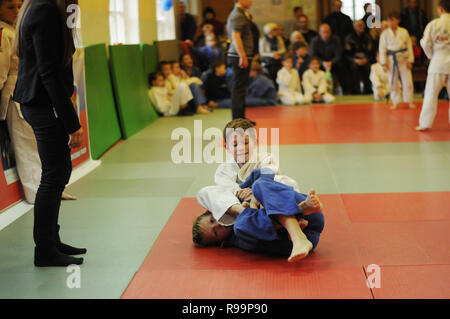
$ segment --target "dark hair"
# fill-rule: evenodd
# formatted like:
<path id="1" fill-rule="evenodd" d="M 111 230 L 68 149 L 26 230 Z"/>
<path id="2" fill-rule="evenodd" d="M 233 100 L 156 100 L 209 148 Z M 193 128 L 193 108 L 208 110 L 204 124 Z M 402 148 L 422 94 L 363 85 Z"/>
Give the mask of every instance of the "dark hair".
<path id="1" fill-rule="evenodd" d="M 200 225 L 201 220 L 205 217 L 212 216 L 212 214 L 210 211 L 206 211 L 206 212 L 196 218 L 193 224 L 192 230 L 193 242 L 197 247 L 206 247 L 207 243 L 204 242 L 203 237 L 203 230 L 201 226 Z"/>
<path id="2" fill-rule="evenodd" d="M 396 11 L 392 11 L 394 12 L 390 12 L 387 16 L 387 19 L 392 19 L 394 18 L 400 20 L 401 18 L 400 12 Z"/>
<path id="3" fill-rule="evenodd" d="M 364 6 L 364 12 L 366 12 L 367 8 L 372 4 L 370 3 L 365 3 Z"/>
<path id="4" fill-rule="evenodd" d="M 254 124 L 252 122 L 247 119 L 242 118 L 238 118 L 233 120 L 226 124 L 226 125 L 223 131 L 223 136 L 226 144 L 226 142 L 228 133 L 231 133 L 226 131 L 229 129 L 233 129 L 231 130 L 233 131 L 240 128 L 244 130 L 245 131 L 248 129 L 254 128 Z M 254 130 L 252 130 L 251 134 L 253 138 L 257 137 L 254 134 Z"/>
<path id="5" fill-rule="evenodd" d="M 303 47 L 307 48 L 307 45 L 303 42 L 295 42 L 293 45 L 293 52 L 294 52 Z"/>
<path id="6" fill-rule="evenodd" d="M 162 77 L 164 76 L 160 73 L 162 72 L 156 71 L 157 72 L 153 72 L 148 75 L 148 83 L 150 88 L 152 86 L 154 81 L 156 80 L 158 76 L 162 76 Z"/>
<path id="7" fill-rule="evenodd" d="M 300 15 L 298 19 L 300 20 L 300 18 L 307 18 L 305 19 L 309 20 L 308 16 L 304 14 Z"/>
<path id="8" fill-rule="evenodd" d="M 320 65 L 321 61 L 320 58 L 316 56 L 315 56 L 311 58 L 309 62 L 310 65 L 313 61 L 317 61 Z"/>
<path id="9" fill-rule="evenodd" d="M 303 10 L 303 7 L 299 6 L 295 6 L 297 7 L 294 7 L 293 12 L 295 13 L 300 10 Z"/>
<path id="10" fill-rule="evenodd" d="M 293 55 L 292 52 L 288 52 L 284 54 L 282 60 L 283 61 L 290 59 L 293 59 Z"/>
<path id="11" fill-rule="evenodd" d="M 443 8 L 441 9 L 443 9 L 448 13 L 450 13 L 450 0 L 441 0 L 438 5 L 439 6 Z"/>
<path id="12" fill-rule="evenodd" d="M 208 13 L 212 13 L 214 16 L 215 18 L 216 16 L 216 14 L 213 8 L 211 7 L 206 7 L 203 11 L 202 15 L 205 20 L 206 16 Z"/>
<path id="13" fill-rule="evenodd" d="M 219 61 L 214 62 L 212 66 L 212 70 L 214 70 L 214 72 L 217 68 L 223 66 L 221 65 L 225 65 L 227 64 L 223 61 L 221 60 L 217 60 Z"/>
<path id="14" fill-rule="evenodd" d="M 160 61 L 158 65 L 158 70 L 161 71 L 163 66 L 166 65 L 171 64 L 171 62 L 164 60 L 162 61 Z"/>
<path id="15" fill-rule="evenodd" d="M 65 67 L 71 64 L 73 55 L 75 51 L 75 47 L 74 38 L 76 37 L 75 28 L 70 29 L 67 25 L 67 21 L 72 12 L 67 12 L 67 7 L 72 4 L 78 4 L 78 0 L 54 0 L 53 2 L 57 5 L 60 17 L 60 27 L 62 31 L 63 39 L 61 46 L 61 64 Z M 21 34 L 20 30 L 24 14 L 29 8 L 35 0 L 24 0 L 23 4 L 19 13 L 17 21 L 17 29 L 16 36 L 14 40 L 13 50 L 16 55 L 19 55 L 20 47 L 20 40 Z"/>

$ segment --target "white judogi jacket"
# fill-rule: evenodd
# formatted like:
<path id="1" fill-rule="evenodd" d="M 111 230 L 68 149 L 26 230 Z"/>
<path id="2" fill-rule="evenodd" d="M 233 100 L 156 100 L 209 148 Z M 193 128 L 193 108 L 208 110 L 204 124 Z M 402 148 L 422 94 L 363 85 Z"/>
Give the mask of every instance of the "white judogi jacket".
<path id="1" fill-rule="evenodd" d="M 370 79 L 374 90 L 379 89 L 377 88 L 382 88 L 386 94 L 388 94 L 390 89 L 390 81 L 387 71 L 386 73 L 380 63 L 375 63 L 371 65 Z"/>
<path id="2" fill-rule="evenodd" d="M 174 91 L 172 96 L 170 100 L 168 99 L 169 93 L 167 86 L 163 87 L 152 87 L 148 92 L 150 100 L 158 111 L 165 116 L 173 116 L 178 114 L 181 105 L 188 103 L 193 97 L 192 93 L 189 88 L 185 83 L 180 83 Z"/>
<path id="3" fill-rule="evenodd" d="M 178 87 L 179 83 L 184 82 L 182 83 L 186 83 L 189 87 L 190 84 L 194 83 L 200 86 L 204 84 L 203 83 L 198 77 L 193 77 L 183 78 L 180 76 L 176 76 L 178 75 L 171 74 L 170 76 L 169 74 L 168 80 L 170 83 L 170 87 L 175 89 L 176 88 Z"/>
<path id="4" fill-rule="evenodd" d="M 407 30 L 401 27 L 397 27 L 396 34 L 389 28 L 385 30 L 381 33 L 379 45 L 379 51 L 380 63 L 381 65 L 388 64 L 388 50 L 395 51 L 407 48 L 406 52 L 401 52 L 396 54 L 399 64 L 405 63 L 407 62 L 414 63 L 414 56 L 412 48 L 412 44 L 410 36 Z"/>
<path id="5" fill-rule="evenodd" d="M 13 42 L 15 34 L 15 30 L 14 27 L 0 20 L 1 37 L 0 48 L 0 90 L 1 94 L 0 101 L 0 120 L 5 120 L 8 107 L 11 99 L 13 95 L 17 79 L 18 69 L 18 57 L 12 54 L 13 48 Z M 15 103 L 19 113 L 21 115 L 19 103 Z"/>
<path id="6" fill-rule="evenodd" d="M 421 45 L 426 55 L 431 61 L 428 70 L 428 74 L 450 74 L 450 14 L 442 14 L 440 18 L 435 19 L 426 26 L 423 37 L 420 42 Z"/>
<path id="7" fill-rule="evenodd" d="M 299 74 L 297 70 L 293 68 L 290 71 L 284 67 L 278 71 L 277 76 L 277 82 L 279 86 L 279 92 L 288 91 L 301 93 L 301 89 L 300 85 L 301 85 Z"/>
<path id="8" fill-rule="evenodd" d="M 256 149 L 251 160 L 245 164 L 240 168 L 234 159 L 229 160 L 218 167 L 215 173 L 215 186 L 211 186 L 205 187 L 198 192 L 197 199 L 201 206 L 210 211 L 216 220 L 220 221 L 224 225 L 230 225 L 234 223 L 233 218 L 226 218 L 225 212 L 233 205 L 241 203 L 235 195 L 241 189 L 239 185 L 244 182 L 251 173 L 253 169 L 262 168 L 269 168 L 275 172 L 275 181 L 291 186 L 299 193 L 299 188 L 295 180 L 287 176 L 281 174 L 279 167 L 274 155 L 270 154 L 262 154 L 258 156 L 258 152 Z"/>
<path id="9" fill-rule="evenodd" d="M 306 95 L 311 95 L 316 92 L 320 94 L 328 93 L 327 92 L 327 83 L 326 76 L 324 71 L 320 70 L 316 73 L 315 73 L 310 69 L 309 69 L 303 73 L 303 86 Z"/>

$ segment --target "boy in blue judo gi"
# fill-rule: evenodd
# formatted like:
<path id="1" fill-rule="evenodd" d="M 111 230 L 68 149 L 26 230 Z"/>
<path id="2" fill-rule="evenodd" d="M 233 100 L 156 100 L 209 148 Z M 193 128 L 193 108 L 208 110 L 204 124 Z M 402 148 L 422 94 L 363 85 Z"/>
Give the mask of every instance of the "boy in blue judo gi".
<path id="1" fill-rule="evenodd" d="M 248 251 L 288 256 L 288 262 L 296 262 L 307 256 L 317 245 L 324 226 L 324 217 L 322 212 L 322 206 L 314 190 L 307 195 L 296 192 L 293 187 L 274 181 L 275 174 L 269 169 L 254 169 L 244 183 L 240 185 L 242 189 L 251 186 L 253 195 L 250 203 L 244 202 L 241 212 L 237 215 L 234 225 L 226 227 L 220 224 L 215 220 L 211 213 L 207 212 L 196 219 L 193 226 L 193 242 L 200 247 L 219 245 L 225 243 Z"/>

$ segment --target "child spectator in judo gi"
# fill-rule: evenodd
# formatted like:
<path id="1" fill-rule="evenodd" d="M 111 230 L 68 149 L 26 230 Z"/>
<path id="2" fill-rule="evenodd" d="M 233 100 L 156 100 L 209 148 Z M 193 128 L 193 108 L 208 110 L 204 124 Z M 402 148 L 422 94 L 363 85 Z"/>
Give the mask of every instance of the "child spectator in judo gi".
<path id="1" fill-rule="evenodd" d="M 439 92 L 446 83 L 448 95 L 450 95 L 450 0 L 440 0 L 438 7 L 439 18 L 432 21 L 426 26 L 422 40 L 420 42 L 425 53 L 431 61 L 428 69 L 428 73 L 425 90 L 424 99 L 419 121 L 419 126 L 416 127 L 416 130 L 425 131 L 432 127 L 437 111 L 437 107 Z M 449 110 L 449 123 L 450 121 L 450 108 Z"/>
<path id="2" fill-rule="evenodd" d="M 203 92 L 200 86 L 202 83 L 200 79 L 196 78 L 189 78 L 185 72 L 181 68 L 179 62 L 174 61 L 171 65 L 172 72 L 168 77 L 167 81 L 169 81 L 172 88 L 176 89 L 180 84 L 180 83 L 184 83 L 189 86 L 194 98 L 194 100 L 197 105 L 197 113 L 202 114 L 209 114 L 210 112 L 207 108 L 215 106 L 212 104 L 208 105 L 206 97 Z"/>
<path id="3" fill-rule="evenodd" d="M 283 68 L 277 72 L 277 82 L 279 87 L 278 91 L 278 95 L 283 105 L 295 105 L 311 103 L 311 99 L 308 98 L 302 94 L 300 78 L 297 69 L 294 69 L 293 64 L 292 53 L 287 53 L 283 58 L 282 64 Z"/>
<path id="4" fill-rule="evenodd" d="M 332 103 L 335 101 L 335 97 L 327 91 L 327 81 L 325 73 L 323 70 L 320 70 L 320 58 L 314 57 L 310 59 L 309 69 L 303 73 L 303 86 L 305 93 L 306 98 L 313 101 L 318 103 L 322 102 L 328 103 Z"/>
<path id="5" fill-rule="evenodd" d="M 380 63 L 385 71 L 389 73 L 391 97 L 393 104 L 390 109 L 397 109 L 403 94 L 403 101 L 409 104 L 409 108 L 417 108 L 413 103 L 414 86 L 411 72 L 414 61 L 414 57 L 411 39 L 407 30 L 399 26 L 400 16 L 398 12 L 389 13 L 387 20 L 390 27 L 383 31 L 380 37 L 379 47 Z M 400 80 L 402 86 L 400 88 Z"/>
<path id="6" fill-rule="evenodd" d="M 196 105 L 193 99 L 193 96 L 189 88 L 185 83 L 181 83 L 172 93 L 170 93 L 163 75 L 159 72 L 154 72 L 149 75 L 149 84 L 151 88 L 148 93 L 151 101 L 158 112 L 164 116 L 187 115 L 192 115 L 196 113 Z"/>
<path id="7" fill-rule="evenodd" d="M 277 105 L 277 91 L 272 81 L 262 73 L 262 67 L 257 61 L 253 61 L 251 66 L 250 77 L 250 83 L 247 91 L 246 104 L 248 106 L 262 106 Z"/>
<path id="8" fill-rule="evenodd" d="M 274 181 L 275 174 L 269 169 L 255 169 L 242 187 L 250 185 L 252 190 L 252 195 L 249 204 L 242 205 L 233 225 L 229 226 L 220 225 L 209 211 L 198 217 L 193 223 L 193 242 L 198 247 L 202 247 L 226 244 L 253 252 L 272 254 L 288 257 L 288 262 L 296 262 L 306 257 L 317 245 L 324 226 L 324 217 L 322 211 L 322 205 L 314 191 L 307 195 L 298 193 L 290 186 Z"/>
<path id="9" fill-rule="evenodd" d="M 371 65 L 370 80 L 372 84 L 372 88 L 375 100 L 378 101 L 388 98 L 390 92 L 390 88 L 389 77 L 387 73 L 384 70 L 382 66 L 379 62 L 379 52 L 377 52 L 376 57 L 377 62 Z"/>

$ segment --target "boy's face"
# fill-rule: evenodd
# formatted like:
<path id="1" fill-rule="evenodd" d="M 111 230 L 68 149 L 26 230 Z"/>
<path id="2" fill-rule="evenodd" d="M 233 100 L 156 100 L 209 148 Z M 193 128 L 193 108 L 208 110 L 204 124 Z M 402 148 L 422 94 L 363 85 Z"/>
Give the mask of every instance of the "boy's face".
<path id="1" fill-rule="evenodd" d="M 167 64 L 163 65 L 161 69 L 161 73 L 167 78 L 172 72 L 172 68 L 170 64 Z"/>
<path id="2" fill-rule="evenodd" d="M 306 56 L 308 51 L 306 47 L 300 47 L 300 48 L 296 50 L 297 57 L 298 56 L 302 56 L 302 57 Z"/>
<path id="3" fill-rule="evenodd" d="M 158 87 L 163 87 L 165 86 L 165 82 L 163 76 L 159 75 L 158 75 L 154 81 L 152 83 L 153 86 Z"/>
<path id="4" fill-rule="evenodd" d="M 212 40 L 207 40 L 205 44 L 206 44 L 206 46 L 213 48 L 217 47 L 216 46 L 216 40 L 214 39 L 210 39 Z"/>
<path id="5" fill-rule="evenodd" d="M 182 61 L 184 66 L 189 67 L 189 68 L 193 66 L 193 61 L 190 55 L 189 56 L 188 54 L 183 56 L 183 61 Z"/>
<path id="6" fill-rule="evenodd" d="M 310 69 L 315 72 L 317 72 L 319 70 L 320 66 L 319 62 L 316 60 L 312 60 L 314 61 L 311 61 L 310 65 Z"/>
<path id="7" fill-rule="evenodd" d="M 206 244 L 212 245 L 221 243 L 229 237 L 231 233 L 232 227 L 226 227 L 218 223 L 212 215 L 203 217 L 199 223 L 201 228 L 204 231 L 202 236 L 203 240 Z"/>
<path id="8" fill-rule="evenodd" d="M 15 25 L 15 24 L 17 20 L 20 9 L 22 5 L 22 0 L 5 0 L 0 6 L 0 19 L 10 25 Z"/>
<path id="9" fill-rule="evenodd" d="M 250 73 L 249 77 L 250 76 L 252 78 L 256 77 L 258 74 L 259 73 L 255 70 L 251 70 Z"/>
<path id="10" fill-rule="evenodd" d="M 220 77 L 225 76 L 226 74 L 226 65 L 222 65 L 218 67 L 215 70 L 216 75 Z"/>
<path id="11" fill-rule="evenodd" d="M 175 75 L 180 75 L 181 71 L 180 64 L 178 63 L 173 63 L 172 66 L 172 73 Z"/>
<path id="12" fill-rule="evenodd" d="M 254 151 L 255 146 L 255 142 L 253 138 L 249 136 L 249 132 L 246 134 L 244 134 L 242 129 L 237 129 L 229 134 L 227 140 L 227 150 L 232 154 L 235 161 L 239 164 L 244 164 L 248 162 Z"/>
<path id="13" fill-rule="evenodd" d="M 290 58 L 286 59 L 284 59 L 283 62 L 282 61 L 284 67 L 289 70 L 293 68 L 293 60 Z"/>
<path id="14" fill-rule="evenodd" d="M 392 28 L 397 28 L 399 24 L 400 20 L 396 18 L 388 18 L 388 22 L 389 28 L 394 29 Z"/>

